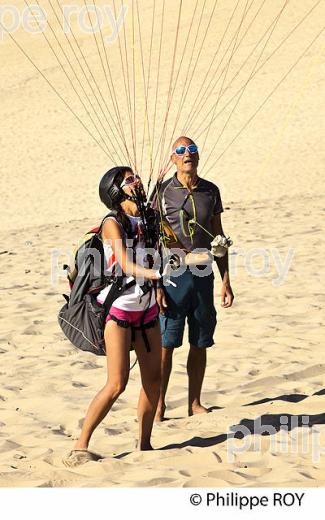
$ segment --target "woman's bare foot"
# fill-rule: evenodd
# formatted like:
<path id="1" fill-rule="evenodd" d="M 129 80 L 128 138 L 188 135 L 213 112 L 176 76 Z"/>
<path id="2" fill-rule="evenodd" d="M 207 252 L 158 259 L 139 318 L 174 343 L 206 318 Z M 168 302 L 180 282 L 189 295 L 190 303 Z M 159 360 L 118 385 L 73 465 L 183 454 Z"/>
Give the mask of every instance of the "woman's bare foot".
<path id="1" fill-rule="evenodd" d="M 191 416 L 198 414 L 204 414 L 209 413 L 210 410 L 207 408 L 201 405 L 193 405 L 189 410 L 188 415 Z"/>
<path id="2" fill-rule="evenodd" d="M 65 466 L 70 467 L 75 467 L 86 463 L 90 461 L 97 461 L 101 459 L 101 456 L 93 452 L 91 452 L 86 449 L 72 449 L 68 454 L 63 457 L 62 461 Z"/>

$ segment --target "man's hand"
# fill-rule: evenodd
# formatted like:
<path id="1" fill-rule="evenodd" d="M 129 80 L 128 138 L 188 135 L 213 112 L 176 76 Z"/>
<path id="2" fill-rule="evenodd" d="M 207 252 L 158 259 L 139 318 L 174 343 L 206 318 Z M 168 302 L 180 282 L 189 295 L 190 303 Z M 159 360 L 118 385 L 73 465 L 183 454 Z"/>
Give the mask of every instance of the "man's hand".
<path id="1" fill-rule="evenodd" d="M 159 306 L 160 312 L 163 316 L 165 313 L 165 311 L 167 307 L 167 302 L 165 294 L 163 289 L 157 289 L 157 302 Z"/>
<path id="2" fill-rule="evenodd" d="M 233 294 L 232 289 L 229 283 L 224 283 L 222 284 L 221 295 L 221 305 L 223 308 L 227 308 L 231 307 L 234 299 L 234 295 Z"/>

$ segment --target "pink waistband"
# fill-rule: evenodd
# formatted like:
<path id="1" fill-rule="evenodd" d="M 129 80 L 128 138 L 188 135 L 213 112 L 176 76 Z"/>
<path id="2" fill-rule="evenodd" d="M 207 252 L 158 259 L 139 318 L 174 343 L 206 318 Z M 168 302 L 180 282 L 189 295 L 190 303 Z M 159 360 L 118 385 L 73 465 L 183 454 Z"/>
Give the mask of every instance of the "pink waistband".
<path id="1" fill-rule="evenodd" d="M 112 315 L 115 319 L 126 321 L 130 323 L 130 325 L 136 326 L 140 326 L 143 315 L 145 312 L 144 324 L 148 323 L 156 318 L 159 312 L 159 308 L 156 303 L 146 311 L 145 310 L 137 311 L 129 311 L 120 309 L 112 306 L 109 313 L 106 318 L 106 322 L 110 321 Z"/>

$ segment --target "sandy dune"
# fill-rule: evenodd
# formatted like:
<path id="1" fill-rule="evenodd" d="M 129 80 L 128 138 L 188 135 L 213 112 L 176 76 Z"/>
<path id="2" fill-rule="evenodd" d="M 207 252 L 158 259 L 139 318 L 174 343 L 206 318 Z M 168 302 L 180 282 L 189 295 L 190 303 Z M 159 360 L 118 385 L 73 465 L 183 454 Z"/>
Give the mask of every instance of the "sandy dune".
<path id="1" fill-rule="evenodd" d="M 219 279 L 216 271 L 216 298 L 219 322 L 215 345 L 210 351 L 202 401 L 213 410 L 207 415 L 187 418 L 186 340 L 183 348 L 176 352 L 168 396 L 167 420 L 153 429 L 154 452 L 141 453 L 134 450 L 139 376 L 137 365 L 132 371 L 127 389 L 95 434 L 90 448 L 104 456 L 102 460 L 69 470 L 62 465 L 61 458 L 71 447 L 89 402 L 105 378 L 104 359 L 77 352 L 64 338 L 55 320 L 67 285 L 62 276 L 54 285 L 55 265 L 65 262 L 64 254 L 57 260 L 53 249 L 72 249 L 84 232 L 98 222 L 104 211 L 97 200 L 97 181 L 108 165 L 108 161 L 7 37 L 0 44 L 0 60 L 5 73 L 0 75 L 0 102 L 2 118 L 0 176 L 2 198 L 0 264 L 1 289 L 0 332 L 0 486 L 188 487 L 193 486 L 323 486 L 325 482 L 325 458 L 317 450 L 325 445 L 324 434 L 317 432 L 324 427 L 325 364 L 323 350 L 324 276 L 324 219 L 325 195 L 323 182 L 325 121 L 322 111 L 324 95 L 324 33 L 257 117 L 208 176 L 220 186 L 225 208 L 224 227 L 234 240 L 231 257 L 233 286 L 236 297 L 233 309 L 225 311 L 219 307 Z M 322 26 L 325 5 L 321 2 L 303 29 L 292 38 L 281 55 L 253 85 L 226 138 L 225 146 L 270 86 L 275 84 Z M 37 47 L 35 41 L 20 32 L 19 36 L 50 73 L 52 80 L 65 87 L 45 47 Z M 279 39 L 315 2 L 307 1 L 291 7 L 279 26 Z M 225 21 L 234 2 L 223 2 L 219 20 Z M 261 435 L 258 429 L 259 420 L 272 430 L 269 436 Z M 282 432 L 286 417 L 291 429 Z M 207 140 L 206 154 L 214 142 Z M 253 33 L 249 45 L 258 37 Z M 283 266 L 287 258 L 287 275 Z M 304 415 L 310 417 L 306 427 Z"/>
<path id="2" fill-rule="evenodd" d="M 320 287 L 323 271 L 315 272 L 309 249 L 299 243 L 300 229 L 314 231 L 311 242 L 314 258 L 320 258 L 322 246 L 312 214 L 305 200 L 287 199 L 284 204 L 278 201 L 280 214 L 294 207 L 297 217 L 288 228 L 285 216 L 272 226 L 272 238 L 277 234 L 286 235 L 278 246 L 283 255 L 288 244 L 297 246 L 289 276 L 281 287 L 273 287 L 272 282 L 275 273 L 257 279 L 248 274 L 240 257 L 234 283 L 237 301 L 232 313 L 220 310 L 216 346 L 210 349 L 203 401 L 213 409 L 207 416 L 186 417 L 187 404 L 185 367 L 187 347 L 177 352 L 168 397 L 168 421 L 155 426 L 153 440 L 156 451 L 152 453 L 134 452 L 136 402 L 139 389 L 138 367 L 133 368 L 127 389 L 95 435 L 92 448 L 105 458 L 99 463 L 92 462 L 75 470 L 68 470 L 62 466 L 60 458 L 70 447 L 88 403 L 105 378 L 104 360 L 75 351 L 63 337 L 56 323 L 56 312 L 61 303 L 60 292 L 66 289 L 63 279 L 56 288 L 50 285 L 50 249 L 54 242 L 64 244 L 70 225 L 79 235 L 93 223 L 87 220 L 56 226 L 40 226 L 37 231 L 24 230 L 19 233 L 2 233 L 7 251 L 0 256 L 6 267 L 6 283 L 2 293 L 4 303 L 1 316 L 1 485 L 8 486 L 242 486 L 321 486 L 325 480 L 323 455 L 317 462 L 317 442 L 313 448 L 312 438 L 317 436 L 315 429 L 301 427 L 302 416 L 310 415 L 310 425 L 324 425 L 324 383 L 325 365 L 322 354 L 321 328 L 324 297 Z M 237 244 L 246 248 L 244 236 L 254 237 L 256 211 L 255 204 L 246 205 L 245 212 L 235 203 L 226 218 L 235 233 L 244 217 L 248 223 L 237 235 Z M 260 213 L 259 230 L 264 239 L 254 239 L 254 247 L 269 247 L 270 233 L 269 224 L 273 210 L 265 203 L 259 202 Z M 262 425 L 272 425 L 275 429 L 269 438 L 258 433 L 249 436 L 253 423 L 262 417 Z M 288 434 L 279 432 L 280 417 L 287 417 L 293 428 Z M 243 425 L 246 438 L 232 440 L 231 429 Z M 313 197 L 313 210 L 323 211 L 324 197 Z M 227 458 L 232 449 L 236 453 L 232 462 Z"/>

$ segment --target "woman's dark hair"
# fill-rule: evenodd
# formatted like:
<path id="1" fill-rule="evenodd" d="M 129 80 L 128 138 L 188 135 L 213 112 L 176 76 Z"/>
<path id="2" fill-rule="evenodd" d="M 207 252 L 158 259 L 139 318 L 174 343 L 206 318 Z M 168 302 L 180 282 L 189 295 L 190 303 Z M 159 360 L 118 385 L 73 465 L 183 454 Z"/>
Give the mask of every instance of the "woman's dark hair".
<path id="1" fill-rule="evenodd" d="M 111 209 L 116 212 L 116 219 L 122 227 L 125 232 L 127 236 L 131 238 L 132 228 L 129 220 L 123 210 L 121 206 L 121 200 L 113 200 L 112 202 Z M 115 177 L 115 183 L 116 187 L 120 187 L 124 179 L 124 174 L 127 172 L 134 173 L 130 167 L 120 167 L 119 166 L 120 170 Z"/>

